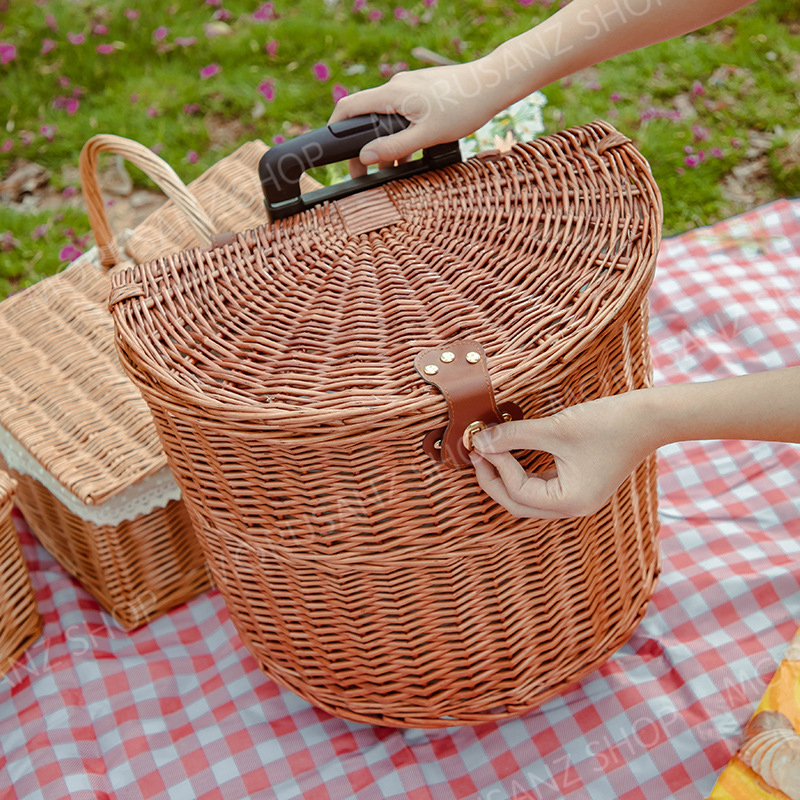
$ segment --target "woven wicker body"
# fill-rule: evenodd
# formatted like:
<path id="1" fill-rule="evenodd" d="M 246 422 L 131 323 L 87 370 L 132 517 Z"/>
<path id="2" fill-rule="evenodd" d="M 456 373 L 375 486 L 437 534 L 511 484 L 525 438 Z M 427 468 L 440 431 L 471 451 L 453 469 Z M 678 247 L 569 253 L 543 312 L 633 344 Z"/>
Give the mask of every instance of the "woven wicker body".
<path id="1" fill-rule="evenodd" d="M 45 547 L 101 604 L 126 629 L 135 628 L 176 606 L 191 599 L 210 585 L 210 577 L 183 503 L 176 499 L 165 506 L 116 525 L 96 525 L 81 518 L 72 512 L 41 484 L 32 477 L 14 472 L 18 485 L 16 500 L 31 530 Z"/>
<path id="2" fill-rule="evenodd" d="M 498 401 L 515 401 L 529 418 L 548 415 L 570 404 L 650 385 L 647 298 L 660 238 L 661 202 L 647 164 L 628 140 L 602 122 L 515 147 L 510 153 L 407 179 L 241 234 L 232 245 L 206 254 L 182 253 L 117 274 L 110 299 L 121 361 L 150 405 L 170 463 L 240 636 L 270 677 L 333 714 L 362 722 L 419 727 L 471 724 L 515 714 L 539 704 L 595 668 L 628 638 L 647 607 L 658 573 L 655 457 L 645 460 L 600 511 L 588 518 L 548 521 L 514 518 L 479 490 L 473 471 L 436 464 L 421 448 L 425 435 L 447 423 L 447 403 L 413 369 L 419 351 L 468 336 L 484 345 Z M 528 469 L 546 469 L 549 456 L 529 452 L 520 458 Z"/>
<path id="3" fill-rule="evenodd" d="M 120 367 L 113 345 L 114 329 L 107 307 L 112 274 L 87 254 L 63 272 L 5 300 L 0 306 L 0 428 L 17 453 L 43 470 L 11 469 L 19 485 L 17 503 L 33 532 L 58 561 L 78 579 L 125 629 L 136 627 L 205 590 L 210 582 L 203 555 L 180 499 L 155 500 L 147 510 L 107 523 L 92 518 L 122 498 L 133 497 L 148 478 L 153 495 L 153 480 L 161 474 L 174 486 L 147 406 Z M 225 231 L 253 225 L 264 216 L 254 169 L 267 147 L 254 141 L 224 159 L 190 185 L 189 211 L 171 200 L 128 235 L 127 250 L 134 262 L 198 245 L 198 229 Z M 138 165 L 147 170 L 152 162 L 153 177 L 179 198 L 185 189 L 170 169 L 142 147 L 117 137 L 103 136 L 86 145 L 90 156 L 82 161 L 84 185 L 101 257 L 107 268 L 120 258 L 106 221 L 102 198 L 92 180 L 98 151 L 107 150 L 138 159 Z"/>
<path id="4" fill-rule="evenodd" d="M 38 610 L 35 597 L 17 535 L 11 520 L 12 502 L 15 485 L 9 474 L 0 471 L 0 676 L 5 675 L 21 655 L 39 636 L 42 630 L 42 620 Z"/>

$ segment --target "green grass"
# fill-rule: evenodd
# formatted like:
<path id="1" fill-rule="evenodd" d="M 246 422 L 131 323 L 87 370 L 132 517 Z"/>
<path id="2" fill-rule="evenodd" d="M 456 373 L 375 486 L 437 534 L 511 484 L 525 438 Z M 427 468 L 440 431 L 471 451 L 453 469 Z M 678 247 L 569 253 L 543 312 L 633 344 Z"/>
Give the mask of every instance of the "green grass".
<path id="1" fill-rule="evenodd" d="M 324 125 L 332 109 L 332 87 L 338 83 L 351 92 L 383 82 L 379 65 L 406 62 L 413 68 L 412 47 L 422 45 L 461 62 L 474 58 L 554 12 L 555 6 L 525 8 L 513 0 L 440 0 L 434 7 L 406 2 L 408 12 L 421 18 L 418 24 L 394 18 L 395 3 L 369 0 L 367 10 L 354 14 L 351 0 L 328 6 L 320 0 L 275 0 L 278 18 L 260 23 L 251 17 L 261 0 L 225 0 L 227 33 L 208 39 L 204 25 L 212 23 L 216 8 L 199 0 L 176 0 L 164 5 L 136 0 L 49 0 L 44 3 L 0 1 L 0 41 L 17 46 L 16 57 L 0 67 L 0 107 L 6 109 L 6 126 L 0 137 L 11 149 L 0 154 L 0 177 L 17 157 L 47 166 L 57 190 L 72 185 L 74 178 L 64 168 L 75 167 L 81 145 L 95 132 L 113 132 L 153 146 L 188 182 L 247 139 L 260 138 L 268 142 L 302 125 Z M 767 171 L 758 188 L 760 200 L 800 193 L 800 171 L 780 156 L 797 132 L 797 86 L 800 67 L 796 31 L 800 12 L 794 0 L 763 0 L 694 35 L 613 59 L 592 73 L 545 88 L 547 133 L 602 116 L 629 135 L 649 160 L 664 197 L 666 234 L 675 233 L 742 211 L 742 207 L 724 197 L 721 186 L 734 167 L 754 157 L 748 150 L 752 132 L 772 137 L 764 157 Z M 26 214 L 0 209 L 0 237 L 9 232 L 0 248 L 0 296 L 64 266 L 58 252 L 88 231 L 88 219 L 79 211 L 64 209 L 65 219 L 54 223 L 54 212 Z M 257 88 L 269 78 L 275 83 L 275 101 L 266 103 Z M 320 60 L 330 67 L 330 80 L 315 80 L 311 67 Z M 677 106 L 695 115 L 677 120 L 658 117 Z M 707 156 L 695 167 L 685 165 L 688 147 Z M 222 70 L 203 80 L 199 70 L 215 62 Z M 263 47 L 270 39 L 279 42 L 276 56 L 270 57 Z M 732 67 L 713 84 L 709 79 L 722 64 Z M 51 53 L 40 54 L 45 37 L 57 42 Z M 31 238 L 36 227 L 50 224 L 45 238 Z M 51 142 L 40 133 L 42 126 L 56 126 Z M 176 37 L 196 37 L 195 45 L 178 46 Z M 85 35 L 83 44 L 70 44 L 67 33 Z M 368 10 L 383 10 L 383 20 L 369 21 Z M 63 107 L 68 97 L 80 103 L 74 113 Z M 160 42 L 153 35 L 160 25 L 170 30 Z M 97 45 L 112 45 L 113 54 L 97 54 Z M 138 8 L 138 19 L 128 20 L 123 11 Z M 325 172 L 331 179 L 342 173 L 342 167 Z M 136 183 L 147 185 L 144 177 L 132 170 Z M 96 25 L 107 26 L 107 33 L 92 33 Z M 56 32 L 48 26 L 47 13 L 55 20 Z M 189 151 L 198 153 L 197 163 L 190 163 Z M 221 122 L 231 134 L 219 135 Z"/>

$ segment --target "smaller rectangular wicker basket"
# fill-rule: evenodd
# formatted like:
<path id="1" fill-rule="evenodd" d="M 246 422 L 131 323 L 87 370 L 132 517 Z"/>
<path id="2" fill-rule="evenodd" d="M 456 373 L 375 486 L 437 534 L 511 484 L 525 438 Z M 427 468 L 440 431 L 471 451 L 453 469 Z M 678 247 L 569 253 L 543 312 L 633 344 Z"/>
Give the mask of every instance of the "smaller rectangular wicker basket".
<path id="1" fill-rule="evenodd" d="M 11 519 L 12 499 L 16 484 L 8 474 L 0 471 L 0 676 L 5 675 L 18 659 L 39 636 L 42 630 L 42 620 L 37 607 L 36 600 L 18 538 Z"/>
<path id="2" fill-rule="evenodd" d="M 164 455 L 147 406 L 121 368 L 114 349 L 114 331 L 107 304 L 113 270 L 119 264 L 139 263 L 181 250 L 208 246 L 219 233 L 253 226 L 264 217 L 255 165 L 268 148 L 259 140 L 245 144 L 186 187 L 170 167 L 141 144 L 114 135 L 93 136 L 81 154 L 81 180 L 97 245 L 62 272 L 0 302 L 0 468 L 10 471 L 18 485 L 16 503 L 34 534 L 54 557 L 86 588 L 123 628 L 132 629 L 193 598 L 211 584 L 205 561 Z M 131 161 L 155 181 L 171 199 L 126 236 L 125 248 L 111 233 L 96 176 L 98 157 L 102 151 Z"/>

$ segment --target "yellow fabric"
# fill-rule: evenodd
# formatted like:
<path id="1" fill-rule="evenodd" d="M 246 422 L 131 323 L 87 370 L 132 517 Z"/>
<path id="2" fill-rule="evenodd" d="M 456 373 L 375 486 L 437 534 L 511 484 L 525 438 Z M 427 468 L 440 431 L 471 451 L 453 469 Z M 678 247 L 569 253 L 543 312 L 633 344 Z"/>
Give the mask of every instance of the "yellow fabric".
<path id="1" fill-rule="evenodd" d="M 794 800 L 800 797 L 800 630 L 788 647 L 786 654 L 747 727 L 738 751 L 721 774 L 707 800 Z"/>

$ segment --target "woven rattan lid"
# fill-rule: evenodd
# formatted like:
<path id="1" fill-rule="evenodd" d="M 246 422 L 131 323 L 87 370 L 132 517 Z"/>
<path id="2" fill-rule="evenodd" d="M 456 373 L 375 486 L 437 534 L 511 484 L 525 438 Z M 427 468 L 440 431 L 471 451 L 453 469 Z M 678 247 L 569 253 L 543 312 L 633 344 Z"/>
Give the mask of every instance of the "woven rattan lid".
<path id="1" fill-rule="evenodd" d="M 498 398 L 514 400 L 514 392 L 557 381 L 561 365 L 596 342 L 627 302 L 643 300 L 652 278 L 660 238 L 661 202 L 648 165 L 629 140 L 602 121 L 513 147 L 511 151 L 391 183 L 239 235 L 232 245 L 205 253 L 185 252 L 115 274 L 111 301 L 120 347 L 133 353 L 122 360 L 143 366 L 148 387 L 167 403 L 190 404 L 241 426 L 276 423 L 276 435 L 340 436 L 343 427 L 401 429 L 407 419 L 443 412 L 444 400 L 414 372 L 414 356 L 423 349 L 461 338 L 476 339 L 486 349 Z"/>
<path id="2" fill-rule="evenodd" d="M 164 467 L 166 463 L 148 408 L 119 365 L 113 343 L 114 329 L 107 307 L 111 276 L 89 254 L 75 261 L 67 270 L 3 301 L 0 305 L 0 428 L 6 431 L 65 488 L 87 505 L 100 503 Z M 261 142 L 250 142 L 217 164 L 189 186 L 219 232 L 239 228 L 264 214 L 255 168 L 266 147 Z M 195 235 L 171 200 L 139 226 L 129 240 L 128 250 L 136 260 L 152 259 L 163 253 L 197 246 Z"/>

